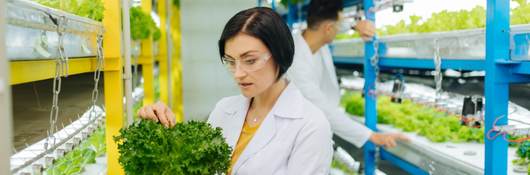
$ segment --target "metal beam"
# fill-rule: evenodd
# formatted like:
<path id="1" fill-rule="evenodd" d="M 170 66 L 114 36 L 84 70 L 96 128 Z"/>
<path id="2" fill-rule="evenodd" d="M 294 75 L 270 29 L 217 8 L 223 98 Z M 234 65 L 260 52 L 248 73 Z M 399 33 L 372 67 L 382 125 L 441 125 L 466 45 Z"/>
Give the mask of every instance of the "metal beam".
<path id="1" fill-rule="evenodd" d="M 0 0 L 0 112 L 0 174 L 10 174 L 10 160 L 12 144 L 12 117 L 11 94 L 11 88 L 9 84 L 9 67 L 8 60 L 6 55 L 5 34 L 7 17 L 6 10 L 7 10 L 6 5 L 7 5 L 5 0 Z"/>
<path id="2" fill-rule="evenodd" d="M 142 41 L 141 61 L 142 69 L 142 76 L 144 80 L 143 87 L 144 91 L 144 95 L 143 104 L 150 104 L 154 103 L 154 64 L 153 43 L 153 39 L 147 39 Z M 142 0 L 141 3 L 142 10 L 147 14 L 151 14 L 152 10 L 152 0 Z M 137 111 L 132 111 L 135 112 Z"/>
<path id="3" fill-rule="evenodd" d="M 124 59 L 125 63 L 124 68 L 124 72 L 125 94 L 125 105 L 126 111 L 127 125 L 133 124 L 132 109 L 133 100 L 132 97 L 132 88 L 133 90 L 132 84 L 131 51 L 131 44 L 130 21 L 130 16 L 129 12 L 130 8 L 129 0 L 122 0 L 122 18 L 123 30 L 124 50 L 124 54 L 125 58 Z"/>
<path id="4" fill-rule="evenodd" d="M 169 92 L 168 85 L 169 76 L 168 78 L 169 71 L 168 68 L 169 67 L 168 62 L 170 56 L 168 52 L 168 24 L 167 11 L 168 13 L 167 5 L 171 5 L 167 0 L 158 0 L 158 14 L 160 18 L 161 33 L 161 37 L 159 41 L 159 78 L 160 96 L 159 100 L 167 104 L 169 103 L 168 90 Z"/>
<path id="5" fill-rule="evenodd" d="M 381 67 L 392 68 L 415 69 L 434 69 L 434 62 L 432 59 L 422 58 L 395 58 L 381 57 L 379 64 Z M 449 69 L 471 71 L 475 71 L 484 70 L 485 64 L 485 60 L 473 59 L 474 60 L 452 59 L 448 59 L 442 58 L 442 69 Z M 363 58 L 359 57 L 348 57 L 338 56 L 334 58 L 334 63 L 339 65 L 358 64 L 363 64 L 364 62 Z"/>
<path id="6" fill-rule="evenodd" d="M 375 131 L 376 129 L 377 120 L 376 97 L 372 95 L 369 95 L 371 91 L 375 91 L 375 85 L 376 75 L 374 67 L 370 64 L 365 64 L 364 65 L 364 69 L 365 83 L 364 88 L 365 100 L 365 119 L 365 125 L 369 128 Z M 368 141 L 364 146 L 364 150 L 365 172 L 366 175 L 374 175 L 376 167 L 376 147 L 374 143 Z M 365 52 L 364 63 L 370 63 L 371 59 L 375 53 L 374 43 L 377 38 L 375 36 L 372 41 L 365 42 Z M 367 20 L 371 20 L 375 25 L 375 14 L 369 9 L 374 6 L 373 0 L 364 0 L 364 12 Z"/>
<path id="7" fill-rule="evenodd" d="M 176 6 L 173 6 L 170 17 L 171 25 L 171 36 L 172 45 L 171 43 L 172 48 L 171 77 L 170 81 L 171 89 L 171 94 L 170 98 L 172 103 L 171 108 L 175 115 L 177 121 L 184 121 L 183 107 L 182 80 L 181 45 L 181 25 L 180 8 Z"/>
<path id="8" fill-rule="evenodd" d="M 123 127 L 124 122 L 123 103 L 123 78 L 121 52 L 122 39 L 121 26 L 121 2 L 116 0 L 104 0 L 104 7 L 105 7 L 103 24 L 105 28 L 104 41 L 104 51 L 105 55 L 104 66 L 104 91 L 106 118 L 106 123 L 105 130 L 106 134 L 107 162 L 107 174 L 118 175 L 124 174 L 123 170 L 118 161 L 119 155 L 116 142 L 115 144 L 113 137 L 119 134 L 119 130 Z M 110 59 L 113 62 L 109 62 Z"/>
<path id="9" fill-rule="evenodd" d="M 501 81 L 511 75 L 509 69 L 510 68 L 496 63 L 500 61 L 507 61 L 510 57 L 510 28 L 509 24 L 510 20 L 509 14 L 510 10 L 509 4 L 510 0 L 487 0 L 487 7 L 486 32 L 486 57 L 485 68 L 486 72 L 485 83 L 485 96 L 486 100 L 485 109 L 485 132 L 491 130 L 494 125 L 506 125 L 508 120 L 507 115 L 509 96 L 509 82 Z M 500 137 L 490 140 L 485 137 L 485 175 L 498 175 L 507 174 L 508 143 Z M 497 123 L 493 123 L 497 118 L 499 119 Z"/>

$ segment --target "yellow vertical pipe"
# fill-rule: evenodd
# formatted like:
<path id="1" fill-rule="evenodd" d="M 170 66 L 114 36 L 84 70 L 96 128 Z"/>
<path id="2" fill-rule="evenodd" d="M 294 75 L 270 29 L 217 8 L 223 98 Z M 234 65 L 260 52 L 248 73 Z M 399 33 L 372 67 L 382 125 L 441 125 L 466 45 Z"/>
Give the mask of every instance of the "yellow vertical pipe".
<path id="1" fill-rule="evenodd" d="M 153 62 L 154 64 L 153 51 L 153 42 L 152 37 L 142 41 L 141 59 L 144 59 L 140 61 L 142 68 L 142 73 L 144 81 L 143 87 L 144 91 L 144 96 L 143 103 L 144 105 L 148 104 L 152 104 L 154 101 L 154 75 L 153 71 L 154 69 Z M 151 14 L 152 8 L 152 0 L 142 0 L 141 3 L 142 10 L 147 14 Z M 136 112 L 138 111 L 133 111 Z"/>
<path id="2" fill-rule="evenodd" d="M 159 0 L 158 3 L 158 14 L 160 18 L 161 38 L 159 41 L 159 74 L 160 96 L 160 101 L 164 102 L 164 103 L 168 104 L 169 100 L 168 95 L 169 90 L 168 87 L 168 68 L 167 41 L 167 32 L 166 27 L 167 21 L 166 14 L 167 10 L 166 9 L 166 5 L 168 5 L 165 0 Z"/>
<path id="3" fill-rule="evenodd" d="M 181 50 L 181 38 L 180 15 L 180 9 L 176 6 L 172 4 L 171 19 L 171 33 L 173 46 L 172 59 L 172 67 L 171 72 L 172 77 L 170 82 L 172 85 L 172 95 L 173 103 L 171 107 L 176 116 L 177 121 L 184 121 L 183 106 L 182 85 L 182 81 Z"/>
<path id="4" fill-rule="evenodd" d="M 123 86 L 121 50 L 121 14 L 120 1 L 116 0 L 104 0 L 104 6 L 105 8 L 103 24 L 105 28 L 104 41 L 104 52 L 105 56 L 104 67 L 104 88 L 106 112 L 106 132 L 107 166 L 107 173 L 110 175 L 119 175 L 124 174 L 123 170 L 118 161 L 119 154 L 117 149 L 117 145 L 113 140 L 114 136 L 118 135 L 119 131 L 123 126 L 123 120 L 124 116 L 123 111 Z"/>

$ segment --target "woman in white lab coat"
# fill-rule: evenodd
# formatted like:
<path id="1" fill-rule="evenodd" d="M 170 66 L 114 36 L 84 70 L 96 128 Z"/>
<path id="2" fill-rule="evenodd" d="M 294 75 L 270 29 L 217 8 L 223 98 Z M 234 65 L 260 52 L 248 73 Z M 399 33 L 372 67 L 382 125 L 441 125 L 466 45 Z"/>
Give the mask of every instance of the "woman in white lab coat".
<path id="1" fill-rule="evenodd" d="M 231 72 L 241 91 L 242 95 L 224 98 L 219 101 L 210 115 L 208 122 L 217 127 L 221 127 L 227 142 L 233 149 L 231 164 L 228 174 L 261 174 L 265 175 L 278 174 L 323 174 L 329 174 L 332 152 L 331 130 L 329 124 L 322 111 L 305 99 L 296 86 L 285 79 L 284 74 L 292 64 L 294 52 L 294 43 L 289 29 L 280 16 L 268 8 L 257 7 L 239 12 L 229 20 L 224 29 L 218 44 L 222 63 Z M 173 126 L 175 122 L 173 115 L 167 106 L 161 103 L 143 107 L 138 114 L 144 118 L 159 121 L 167 127 Z"/>

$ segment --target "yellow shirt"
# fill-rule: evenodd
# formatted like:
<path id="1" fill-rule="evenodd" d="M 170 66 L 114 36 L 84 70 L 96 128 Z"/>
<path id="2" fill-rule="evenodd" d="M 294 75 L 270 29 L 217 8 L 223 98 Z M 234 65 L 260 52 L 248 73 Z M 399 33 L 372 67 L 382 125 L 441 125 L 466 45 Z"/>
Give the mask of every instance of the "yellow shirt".
<path id="1" fill-rule="evenodd" d="M 253 137 L 255 133 L 259 127 L 261 123 L 259 123 L 255 126 L 252 126 L 248 125 L 246 121 L 245 122 L 241 132 L 239 139 L 236 145 L 233 153 L 231 159 L 230 166 L 227 174 L 231 174 L 233 166 L 235 166 L 236 163 L 239 157 L 244 150 L 247 145 Z"/>

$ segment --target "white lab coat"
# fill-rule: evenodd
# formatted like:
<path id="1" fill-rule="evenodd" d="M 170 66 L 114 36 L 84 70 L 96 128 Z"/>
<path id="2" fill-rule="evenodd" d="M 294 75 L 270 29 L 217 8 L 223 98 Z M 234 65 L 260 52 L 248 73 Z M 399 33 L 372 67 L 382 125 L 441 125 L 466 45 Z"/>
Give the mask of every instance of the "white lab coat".
<path id="1" fill-rule="evenodd" d="M 358 147 L 362 147 L 372 134 L 371 130 L 363 125 L 353 121 L 340 106 L 340 91 L 330 50 L 327 44 L 324 46 L 313 55 L 310 48 L 301 34 L 294 34 L 295 50 L 295 54 L 293 63 L 287 73 L 288 79 L 296 85 L 307 99 L 317 106 L 324 112 L 330 123 L 332 129 L 335 134 Z"/>
<path id="2" fill-rule="evenodd" d="M 328 175 L 332 158 L 332 135 L 329 124 L 322 111 L 307 100 L 303 96 L 293 83 L 289 83 L 280 96 L 273 107 L 256 132 L 252 139 L 248 144 L 233 167 L 231 174 L 244 175 L 288 175 Z M 233 149 L 238 141 L 249 105 L 250 99 L 240 95 L 224 98 L 219 101 L 210 115 L 208 122 L 215 127 L 220 127 L 227 142 Z"/>

